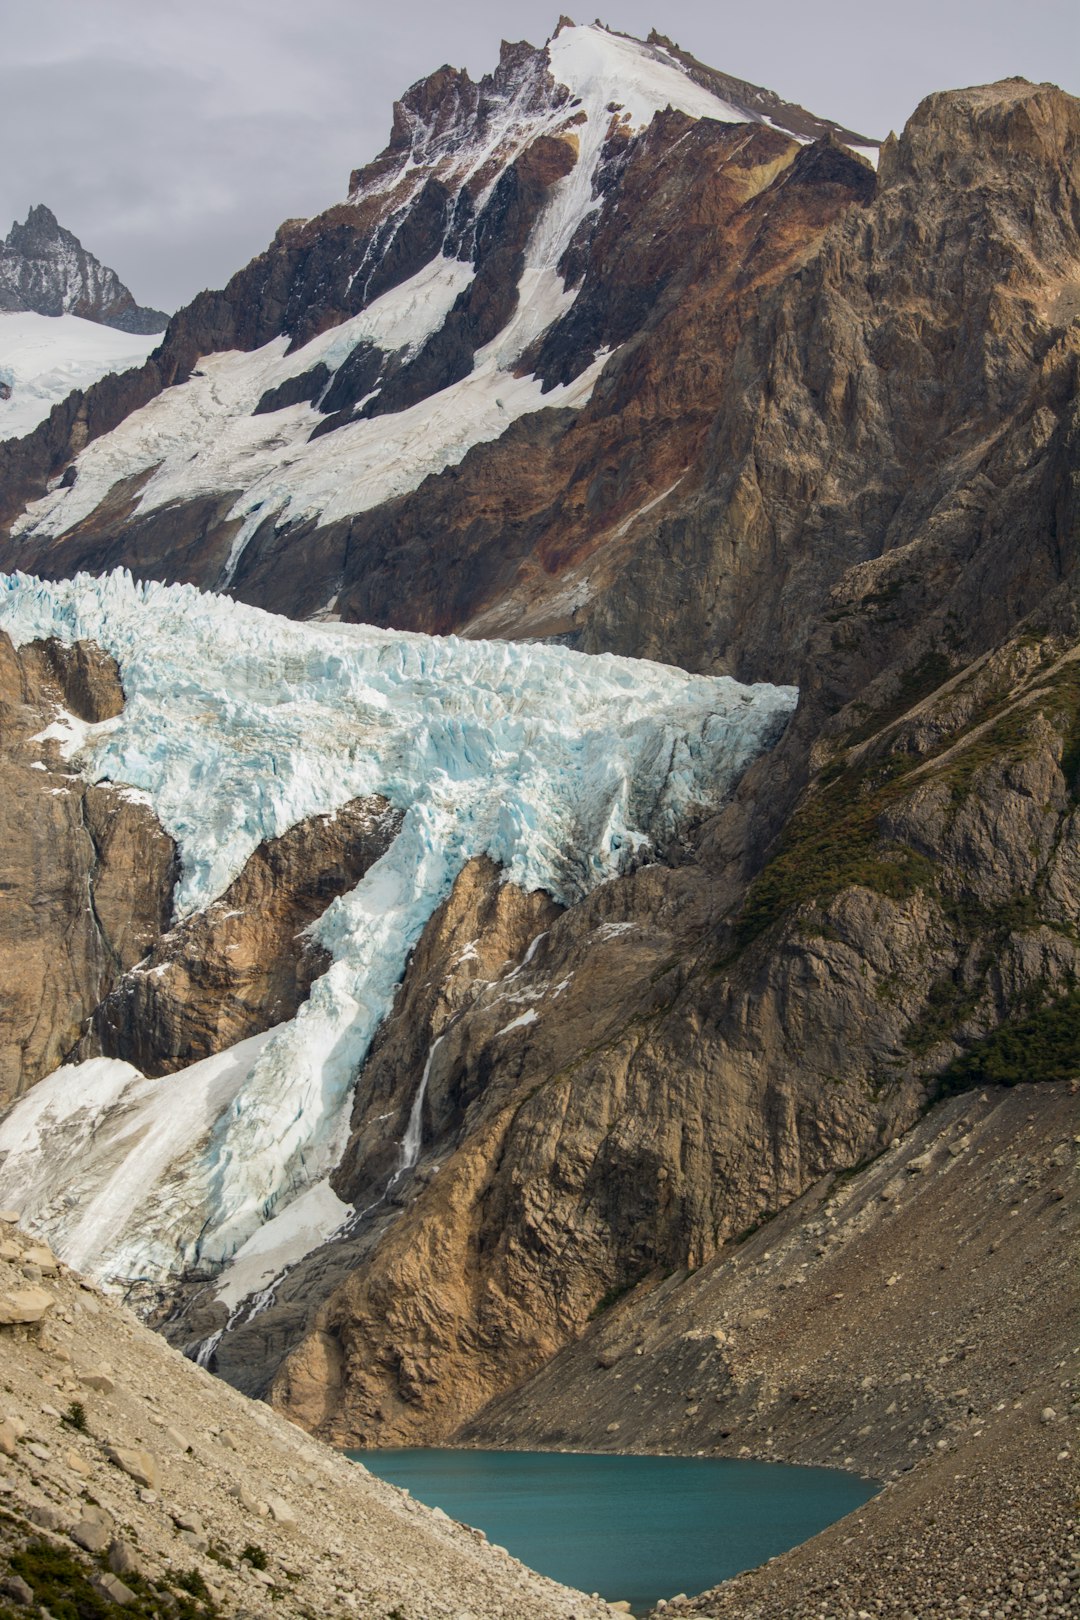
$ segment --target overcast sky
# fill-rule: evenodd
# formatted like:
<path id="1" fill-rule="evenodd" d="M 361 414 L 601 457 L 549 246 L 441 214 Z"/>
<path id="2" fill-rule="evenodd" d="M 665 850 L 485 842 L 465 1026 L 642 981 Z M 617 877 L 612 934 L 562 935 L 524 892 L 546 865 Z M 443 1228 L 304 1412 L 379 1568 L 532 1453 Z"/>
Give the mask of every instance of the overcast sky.
<path id="1" fill-rule="evenodd" d="M 344 195 L 349 172 L 386 144 L 393 100 L 410 83 L 447 61 L 478 76 L 495 65 L 501 36 L 541 44 L 556 24 L 558 0 L 410 0 L 405 4 L 366 0 L 0 0 L 0 235 L 34 203 L 43 202 L 100 258 L 117 270 L 140 301 L 172 310 L 204 286 L 217 286 L 265 245 L 286 217 L 312 214 Z M 641 37 L 654 25 L 701 59 L 874 137 L 899 128 L 920 98 L 932 90 L 1017 74 L 1080 91 L 1080 4 L 1073 0 L 728 0 L 610 0 L 602 20 Z"/>

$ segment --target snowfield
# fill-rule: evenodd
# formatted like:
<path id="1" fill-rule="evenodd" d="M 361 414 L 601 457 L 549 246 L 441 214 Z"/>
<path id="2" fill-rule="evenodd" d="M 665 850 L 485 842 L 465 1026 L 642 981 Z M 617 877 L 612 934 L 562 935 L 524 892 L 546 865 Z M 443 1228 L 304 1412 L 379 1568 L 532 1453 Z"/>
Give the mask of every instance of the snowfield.
<path id="1" fill-rule="evenodd" d="M 580 654 L 555 646 L 460 641 L 353 626 L 300 624 L 185 587 L 141 586 L 121 573 L 54 583 L 0 575 L 0 626 L 19 644 L 40 637 L 95 640 L 118 660 L 128 703 L 120 717 L 96 727 L 60 715 L 47 730 L 86 777 L 126 783 L 147 797 L 181 849 L 178 911 L 189 914 L 218 898 L 261 841 L 362 795 L 381 793 L 406 813 L 398 838 L 351 893 L 333 902 L 313 930 L 333 961 L 294 1020 L 171 1077 L 149 1081 L 127 1064 L 102 1059 L 56 1071 L 19 1101 L 0 1125 L 0 1194 L 71 1261 L 110 1283 L 167 1277 L 196 1266 L 219 1269 L 246 1244 L 244 1279 L 263 1284 L 276 1263 L 275 1239 L 255 1235 L 276 1220 L 282 1256 L 294 1260 L 340 1223 L 342 1208 L 323 1184 L 343 1148 L 356 1076 L 420 932 L 467 859 L 485 853 L 501 863 L 508 879 L 570 903 L 664 845 L 692 815 L 720 804 L 754 756 L 777 740 L 796 704 L 796 689 L 707 678 L 639 660 Z"/>
<path id="2" fill-rule="evenodd" d="M 0 383 L 11 390 L 11 398 L 0 399 L 0 440 L 23 437 L 46 418 L 54 405 L 75 389 L 85 389 L 105 375 L 139 367 L 161 340 L 162 334 L 146 335 L 130 334 L 68 314 L 54 317 L 22 312 L 0 314 Z"/>

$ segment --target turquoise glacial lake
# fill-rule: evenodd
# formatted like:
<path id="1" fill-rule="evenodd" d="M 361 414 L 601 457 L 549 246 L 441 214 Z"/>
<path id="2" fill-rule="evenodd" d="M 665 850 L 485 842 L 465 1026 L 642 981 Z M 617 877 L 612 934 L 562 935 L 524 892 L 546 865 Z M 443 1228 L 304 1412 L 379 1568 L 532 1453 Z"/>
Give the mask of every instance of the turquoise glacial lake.
<path id="1" fill-rule="evenodd" d="M 692 1595 L 802 1542 L 866 1501 L 878 1487 L 841 1471 L 729 1459 L 431 1449 L 350 1452 L 374 1474 L 408 1490 L 418 1500 L 482 1531 L 532 1568 L 560 1582 L 613 1601 L 628 1600 L 638 1615 L 660 1599 L 683 1591 Z"/>

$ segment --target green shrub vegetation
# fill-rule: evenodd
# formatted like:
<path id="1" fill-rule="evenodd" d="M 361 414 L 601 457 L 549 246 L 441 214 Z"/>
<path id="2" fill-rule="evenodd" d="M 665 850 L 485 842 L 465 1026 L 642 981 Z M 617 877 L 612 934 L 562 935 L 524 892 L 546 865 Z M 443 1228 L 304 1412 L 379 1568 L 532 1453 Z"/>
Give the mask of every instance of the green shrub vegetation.
<path id="1" fill-rule="evenodd" d="M 210 1602 L 210 1594 L 204 1578 L 199 1570 L 193 1568 L 176 1576 L 175 1583 L 178 1588 L 199 1599 L 206 1603 Z"/>
<path id="2" fill-rule="evenodd" d="M 88 1421 L 85 1406 L 81 1401 L 72 1400 L 61 1419 L 62 1423 L 80 1432 L 88 1432 Z"/>
<path id="3" fill-rule="evenodd" d="M 210 1620 L 219 1614 L 198 1572 L 177 1578 L 175 1591 L 165 1579 L 152 1584 L 140 1575 L 130 1574 L 122 1578 L 134 1595 L 134 1600 L 120 1607 L 90 1583 L 94 1571 L 65 1549 L 34 1539 L 10 1554 L 9 1568 L 30 1586 L 36 1603 L 56 1620 L 116 1620 L 121 1615 L 137 1620 Z M 7 1620 L 7 1612 L 0 1604 L 0 1620 Z"/>
<path id="4" fill-rule="evenodd" d="M 735 926 L 736 953 L 796 907 L 812 901 L 825 903 L 846 889 L 859 886 L 895 900 L 907 899 L 920 888 L 937 885 L 935 863 L 908 846 L 883 840 L 879 827 L 883 811 L 909 793 L 911 771 L 929 762 L 933 768 L 921 779 L 946 784 L 956 805 L 962 803 L 983 771 L 1029 749 L 1036 721 L 1043 716 L 1063 735 L 1061 768 L 1075 801 L 1080 803 L 1080 661 L 1072 661 L 1052 675 L 1034 677 L 1035 697 L 1017 703 L 1011 693 L 989 699 L 957 736 L 945 739 L 935 757 L 897 752 L 875 761 L 848 766 L 842 753 L 822 771 L 792 815 L 777 850 L 750 887 Z M 907 673 L 892 704 L 868 718 L 847 741 L 847 747 L 876 733 L 949 678 L 951 666 L 945 655 L 933 653 Z M 1039 917 L 1036 902 L 1028 897 L 1015 900 L 1015 926 L 1033 926 Z M 962 901 L 952 901 L 946 893 L 941 902 L 965 935 Z"/>
<path id="5" fill-rule="evenodd" d="M 989 1084 L 1011 1086 L 1021 1083 L 1042 1083 L 1080 1078 L 1080 990 L 1074 989 L 1049 1005 L 1026 1016 L 1002 1024 L 950 1064 L 940 1078 L 943 1093 L 956 1093 Z"/>
<path id="6" fill-rule="evenodd" d="M 905 845 L 882 843 L 878 825 L 884 808 L 903 791 L 901 783 L 914 761 L 907 756 L 892 756 L 884 763 L 844 770 L 829 783 L 810 793 L 793 815 L 778 851 L 752 884 L 736 926 L 737 944 L 743 946 L 765 931 L 791 909 L 810 900 L 825 902 L 849 887 L 862 886 L 898 901 L 934 880 L 934 863 Z"/>
<path id="7" fill-rule="evenodd" d="M 893 699 L 879 709 L 869 711 L 863 722 L 846 740 L 849 746 L 866 740 L 898 719 L 936 690 L 955 673 L 951 660 L 942 652 L 933 651 L 928 653 L 914 666 L 903 674 Z"/>

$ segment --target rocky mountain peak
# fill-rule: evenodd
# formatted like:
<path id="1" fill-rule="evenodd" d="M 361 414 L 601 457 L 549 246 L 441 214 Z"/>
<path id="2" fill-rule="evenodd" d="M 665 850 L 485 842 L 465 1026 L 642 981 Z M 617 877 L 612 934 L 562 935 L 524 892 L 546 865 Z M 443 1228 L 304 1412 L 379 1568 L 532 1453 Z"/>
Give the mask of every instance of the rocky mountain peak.
<path id="1" fill-rule="evenodd" d="M 888 185 L 902 177 L 923 182 L 946 179 L 951 183 L 970 184 L 985 164 L 996 170 L 1027 171 L 1044 185 L 1047 165 L 1057 170 L 1065 184 L 1075 191 L 1080 181 L 1080 109 L 1076 100 L 1051 83 L 1035 84 L 1019 76 L 994 83 L 929 95 L 918 105 L 899 139 L 892 138 L 882 147 L 881 178 Z"/>
<path id="2" fill-rule="evenodd" d="M 48 205 L 32 205 L 23 224 L 15 221 L 0 247 L 0 311 L 34 313 L 49 316 L 71 314 L 131 333 L 153 333 L 165 330 L 169 317 L 162 311 L 138 305 L 130 291 L 113 270 L 101 264 L 68 229 L 63 228 Z"/>

